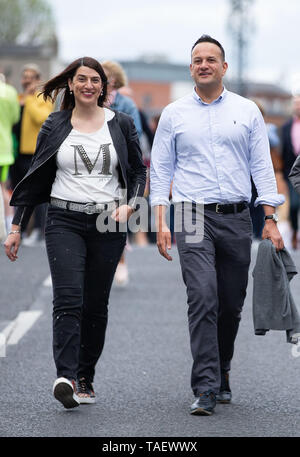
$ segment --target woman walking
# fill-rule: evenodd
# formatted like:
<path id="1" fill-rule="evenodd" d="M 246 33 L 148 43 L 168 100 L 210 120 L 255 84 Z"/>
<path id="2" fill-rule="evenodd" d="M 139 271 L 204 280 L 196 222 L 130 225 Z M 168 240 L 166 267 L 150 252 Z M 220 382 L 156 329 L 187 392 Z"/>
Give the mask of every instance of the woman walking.
<path id="1" fill-rule="evenodd" d="M 61 111 L 52 113 L 41 128 L 34 156 L 28 173 L 15 189 L 10 204 L 18 207 L 13 222 L 12 228 L 5 243 L 6 254 L 12 262 L 17 259 L 21 229 L 26 225 L 35 205 L 49 201 L 49 206 L 45 234 L 46 244 L 53 285 L 53 352 L 58 376 L 53 387 L 54 396 L 67 408 L 73 408 L 82 403 L 93 403 L 95 399 L 93 384 L 96 364 L 103 350 L 107 321 L 109 296 L 114 274 L 126 242 L 126 233 L 120 229 L 120 223 L 126 223 L 135 208 L 136 197 L 143 196 L 146 177 L 146 172 L 133 120 L 128 116 L 103 107 L 107 92 L 107 79 L 100 63 L 88 56 L 76 60 L 57 76 L 46 83 L 42 92 L 45 99 L 49 98 L 54 102 L 58 94 L 62 92 Z M 104 213 L 114 221 L 116 230 L 101 229 L 96 220 Z M 128 200 L 124 201 L 124 191 Z"/>

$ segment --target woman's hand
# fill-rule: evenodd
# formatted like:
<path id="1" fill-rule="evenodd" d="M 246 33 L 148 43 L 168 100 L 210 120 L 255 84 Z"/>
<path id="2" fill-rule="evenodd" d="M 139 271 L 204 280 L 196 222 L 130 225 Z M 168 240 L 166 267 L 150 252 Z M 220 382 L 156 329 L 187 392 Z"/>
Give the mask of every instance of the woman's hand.
<path id="1" fill-rule="evenodd" d="M 111 217 L 111 218 L 117 222 L 122 223 L 124 223 L 128 221 L 133 212 L 133 208 L 128 205 L 125 205 L 125 204 L 118 207 L 112 212 Z"/>
<path id="2" fill-rule="evenodd" d="M 12 233 L 8 235 L 6 240 L 4 244 L 5 250 L 5 252 L 7 256 L 11 261 L 15 261 L 18 257 L 17 254 L 21 241 L 21 234 L 19 233 Z"/>

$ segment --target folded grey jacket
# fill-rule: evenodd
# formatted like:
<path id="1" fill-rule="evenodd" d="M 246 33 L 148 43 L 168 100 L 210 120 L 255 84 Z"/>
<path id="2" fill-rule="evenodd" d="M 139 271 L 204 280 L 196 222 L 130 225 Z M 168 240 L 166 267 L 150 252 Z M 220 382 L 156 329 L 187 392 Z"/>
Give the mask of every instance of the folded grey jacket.
<path id="1" fill-rule="evenodd" d="M 300 333 L 300 317 L 290 289 L 290 281 L 298 272 L 292 258 L 286 248 L 278 252 L 273 244 L 270 240 L 266 239 L 260 242 L 258 249 L 256 263 L 252 273 L 253 277 L 253 318 L 255 335 L 263 335 L 270 330 L 286 330 L 287 342 L 297 344 Z"/>

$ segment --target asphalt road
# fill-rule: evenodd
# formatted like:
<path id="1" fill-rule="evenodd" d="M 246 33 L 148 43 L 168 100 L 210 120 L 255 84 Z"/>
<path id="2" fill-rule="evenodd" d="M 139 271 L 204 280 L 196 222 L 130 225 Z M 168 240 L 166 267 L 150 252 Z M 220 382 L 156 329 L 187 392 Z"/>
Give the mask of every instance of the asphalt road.
<path id="1" fill-rule="evenodd" d="M 6 356 L 0 358 L 1 381 L 0 402 L 0 437 L 267 437 L 300 437 L 299 367 L 300 358 L 292 354 L 292 345 L 286 343 L 284 332 L 270 332 L 265 336 L 254 336 L 251 307 L 252 289 L 251 273 L 255 260 L 254 249 L 250 271 L 248 291 L 237 341 L 231 376 L 233 402 L 229 405 L 218 405 L 212 417 L 194 417 L 189 414 L 189 407 L 193 400 L 190 384 L 191 359 L 188 336 L 186 295 L 182 280 L 176 247 L 172 248 L 174 260 L 169 263 L 158 255 L 155 245 L 143 248 L 134 247 L 127 255 L 131 280 L 126 288 L 112 287 L 109 322 L 104 353 L 98 365 L 95 381 L 97 400 L 96 405 L 83 405 L 73 410 L 65 410 L 52 396 L 52 385 L 55 378 L 55 369 L 52 357 L 51 337 L 52 289 L 42 283 L 50 275 L 44 247 L 21 248 L 19 260 L 12 265 L 0 252 L 1 295 L 0 300 L 0 330 L 16 318 L 21 311 L 39 310 L 42 314 L 17 344 L 6 346 Z M 296 302 L 300 303 L 300 275 L 293 278 L 292 289 Z M 297 251 L 293 255 L 300 272 L 300 255 Z"/>

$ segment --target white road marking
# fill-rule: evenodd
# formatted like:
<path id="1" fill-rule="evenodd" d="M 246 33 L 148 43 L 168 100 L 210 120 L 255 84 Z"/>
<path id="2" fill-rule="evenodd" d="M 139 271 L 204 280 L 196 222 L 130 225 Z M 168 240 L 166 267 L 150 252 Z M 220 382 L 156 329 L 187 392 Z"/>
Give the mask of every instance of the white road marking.
<path id="1" fill-rule="evenodd" d="M 16 345 L 19 341 L 25 334 L 34 324 L 41 315 L 43 311 L 26 311 L 24 312 L 20 312 L 14 322 L 14 325 L 8 337 L 6 344 L 11 345 Z"/>
<path id="2" fill-rule="evenodd" d="M 24 311 L 19 313 L 17 317 L 12 321 L 6 321 L 0 322 L 0 358 L 6 356 L 6 349 L 7 345 L 16 345 L 20 340 L 33 325 L 42 314 L 42 310 L 36 309 L 41 307 L 41 297 L 39 297 L 33 304 L 28 311 Z M 50 274 L 43 282 L 43 286 L 48 287 L 52 287 L 52 280 Z"/>

